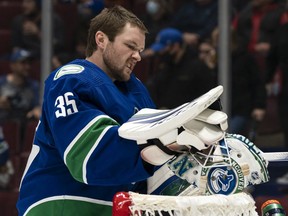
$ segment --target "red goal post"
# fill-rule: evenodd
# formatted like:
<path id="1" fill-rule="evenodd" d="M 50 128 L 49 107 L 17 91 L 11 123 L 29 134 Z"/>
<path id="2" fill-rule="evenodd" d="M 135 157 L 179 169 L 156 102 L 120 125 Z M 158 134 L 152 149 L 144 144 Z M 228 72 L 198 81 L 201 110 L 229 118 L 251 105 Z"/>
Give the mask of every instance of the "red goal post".
<path id="1" fill-rule="evenodd" d="M 256 209 L 255 202 L 251 195 L 243 192 L 230 195 L 222 195 L 196 196 L 173 196 L 151 195 L 140 194 L 132 192 L 119 192 L 114 196 L 113 203 L 113 216 L 140 216 L 145 215 L 149 216 L 162 215 L 161 212 L 166 212 L 165 215 L 178 216 L 209 216 L 217 215 L 230 216 L 258 216 Z"/>

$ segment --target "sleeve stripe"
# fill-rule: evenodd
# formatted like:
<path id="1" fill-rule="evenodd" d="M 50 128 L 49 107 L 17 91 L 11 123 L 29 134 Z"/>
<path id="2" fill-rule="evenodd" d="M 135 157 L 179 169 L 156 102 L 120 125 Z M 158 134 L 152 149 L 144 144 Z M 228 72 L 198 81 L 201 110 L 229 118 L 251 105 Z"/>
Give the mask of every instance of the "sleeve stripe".
<path id="1" fill-rule="evenodd" d="M 84 183 L 88 184 L 87 178 L 86 174 L 87 176 L 87 171 L 86 166 L 91 155 L 95 149 L 98 145 L 102 138 L 106 133 L 112 126 L 109 126 L 105 128 L 97 139 L 95 143 L 85 158 L 82 166 L 83 178 L 82 176 Z"/>
<path id="2" fill-rule="evenodd" d="M 109 116 L 105 115 L 100 115 L 90 121 L 76 136 L 72 141 L 67 147 L 64 153 L 64 162 L 67 167 L 67 156 L 69 152 L 70 152 L 73 147 L 85 132 L 96 122 L 102 118 L 108 118 L 112 120 Z"/>

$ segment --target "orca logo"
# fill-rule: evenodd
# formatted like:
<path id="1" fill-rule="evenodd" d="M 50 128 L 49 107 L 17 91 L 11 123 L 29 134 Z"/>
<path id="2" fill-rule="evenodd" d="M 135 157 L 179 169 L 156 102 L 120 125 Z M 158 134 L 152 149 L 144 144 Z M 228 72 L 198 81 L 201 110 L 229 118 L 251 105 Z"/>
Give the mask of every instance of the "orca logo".
<path id="1" fill-rule="evenodd" d="M 245 186 L 245 179 L 241 167 L 236 161 L 231 158 L 231 160 L 232 166 L 226 166 L 223 164 L 218 164 L 222 166 L 204 168 L 202 169 L 201 176 L 207 176 L 207 192 L 211 194 L 222 194 L 227 195 L 243 191 L 243 190 Z"/>
<path id="2" fill-rule="evenodd" d="M 235 192 L 238 186 L 238 177 L 233 168 L 229 168 L 229 169 L 225 166 L 221 167 L 214 167 L 208 170 L 207 169 L 208 175 L 208 180 L 207 184 L 209 192 L 209 193 L 214 194 L 221 194 L 228 195 Z"/>
<path id="3" fill-rule="evenodd" d="M 224 171 L 223 169 L 217 168 L 211 174 L 213 180 L 211 182 L 211 186 L 213 190 L 214 191 L 218 194 L 219 193 L 222 191 L 222 192 L 227 193 L 227 192 L 230 188 L 231 183 L 235 178 L 236 177 L 232 174 L 229 174 L 227 170 Z"/>

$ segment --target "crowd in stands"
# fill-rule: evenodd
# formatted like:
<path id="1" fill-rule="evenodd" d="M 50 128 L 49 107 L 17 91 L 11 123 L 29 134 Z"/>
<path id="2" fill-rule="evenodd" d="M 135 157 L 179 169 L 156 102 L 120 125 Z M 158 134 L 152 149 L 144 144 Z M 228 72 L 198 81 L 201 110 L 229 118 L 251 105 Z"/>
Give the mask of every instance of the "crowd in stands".
<path id="1" fill-rule="evenodd" d="M 173 11 L 166 9 L 164 25 L 163 19 L 155 20 L 147 25 L 153 25 L 152 42 L 150 42 L 151 38 L 147 39 L 147 47 L 142 54 L 142 58 L 148 58 L 153 59 L 154 65 L 146 83 L 159 107 L 171 108 L 199 95 L 218 83 L 218 75 L 217 56 L 219 51 L 218 42 L 219 35 L 218 26 L 218 1 L 206 0 L 184 0 L 182 1 L 165 1 L 168 6 L 162 8 L 173 8 Z M 270 113 L 266 111 L 270 104 L 269 96 L 279 96 L 279 102 L 276 106 L 281 110 L 285 110 L 284 89 L 279 87 L 277 93 L 274 88 L 280 84 L 286 86 L 280 61 L 282 55 L 282 65 L 285 57 L 283 53 L 284 45 L 277 44 L 280 30 L 284 28 L 287 21 L 287 11 L 286 1 L 276 0 L 252 0 L 250 1 L 231 1 L 231 33 L 230 37 L 231 69 L 231 81 L 232 85 L 231 110 L 229 133 L 240 133 L 248 136 L 249 125 L 260 125 Z M 150 0 L 146 2 L 146 17 L 151 17 L 151 11 L 156 11 L 164 1 Z M 281 129 L 285 136 L 285 147 L 288 147 L 288 134 L 285 130 L 286 114 L 282 111 L 279 116 Z M 181 41 L 175 39 L 175 35 L 172 30 L 180 32 L 182 36 Z M 277 56 L 276 46 L 282 50 Z M 276 131 L 271 123 L 269 131 Z M 164 46 L 160 50 L 159 43 Z M 284 36 L 281 43 L 285 43 Z M 189 51 L 189 57 L 185 57 Z M 279 78 L 275 82 L 275 76 Z M 158 30 L 154 31 L 157 25 Z M 184 84 L 186 82 L 191 85 Z"/>
<path id="2" fill-rule="evenodd" d="M 172 108 L 196 98 L 218 84 L 218 66 L 217 58 L 219 50 L 218 43 L 219 34 L 218 25 L 218 0 L 213 0 L 53 0 L 53 6 L 54 12 L 52 17 L 53 25 L 53 56 L 51 60 L 52 68 L 55 69 L 75 58 L 85 58 L 87 30 L 91 19 L 104 8 L 119 4 L 132 11 L 143 20 L 149 31 L 146 40 L 146 49 L 141 53 L 142 61 L 135 67 L 135 73 L 147 86 L 158 108 Z M 277 97 L 276 114 L 279 121 L 279 129 L 284 135 L 284 147 L 288 149 L 288 48 L 288 4 L 286 0 L 231 0 L 231 81 L 232 85 L 231 114 L 229 125 L 229 133 L 240 133 L 248 136 L 251 122 L 256 122 L 259 127 L 271 113 L 269 113 L 270 99 Z M 1 19 L 0 30 L 1 41 L 0 50 L 0 103 L 1 125 L 10 119 L 38 120 L 41 113 L 39 97 L 40 86 L 41 28 L 41 0 L 0 0 L 0 15 Z M 11 143 L 4 138 L 9 135 L 2 132 L 4 128 L 0 127 L 0 190 L 10 189 L 9 181 L 12 175 L 19 170 L 14 171 L 11 161 Z M 19 185 L 12 185 L 14 189 Z M 276 132 L 272 129 L 266 131 Z"/>

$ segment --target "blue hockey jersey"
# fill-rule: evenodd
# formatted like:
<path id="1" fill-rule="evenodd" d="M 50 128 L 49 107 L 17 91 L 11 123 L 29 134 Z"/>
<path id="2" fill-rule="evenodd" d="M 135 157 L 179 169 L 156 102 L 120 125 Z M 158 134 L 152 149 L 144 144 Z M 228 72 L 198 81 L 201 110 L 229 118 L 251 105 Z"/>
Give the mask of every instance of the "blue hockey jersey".
<path id="1" fill-rule="evenodd" d="M 97 65 L 85 60 L 75 60 L 50 74 L 45 83 L 45 90 L 42 111 L 42 116 L 37 127 L 32 148 L 20 186 L 20 192 L 17 207 L 20 215 L 50 215 L 65 216 L 69 215 L 94 216 L 110 216 L 112 211 L 112 198 L 116 192 L 130 190 L 134 182 L 138 182 L 144 180 L 153 174 L 153 167 L 144 168 L 136 142 L 119 137 L 118 132 L 119 126 L 128 120 L 137 111 L 144 107 L 156 108 L 143 84 L 133 74 L 128 82 L 113 82 Z"/>

